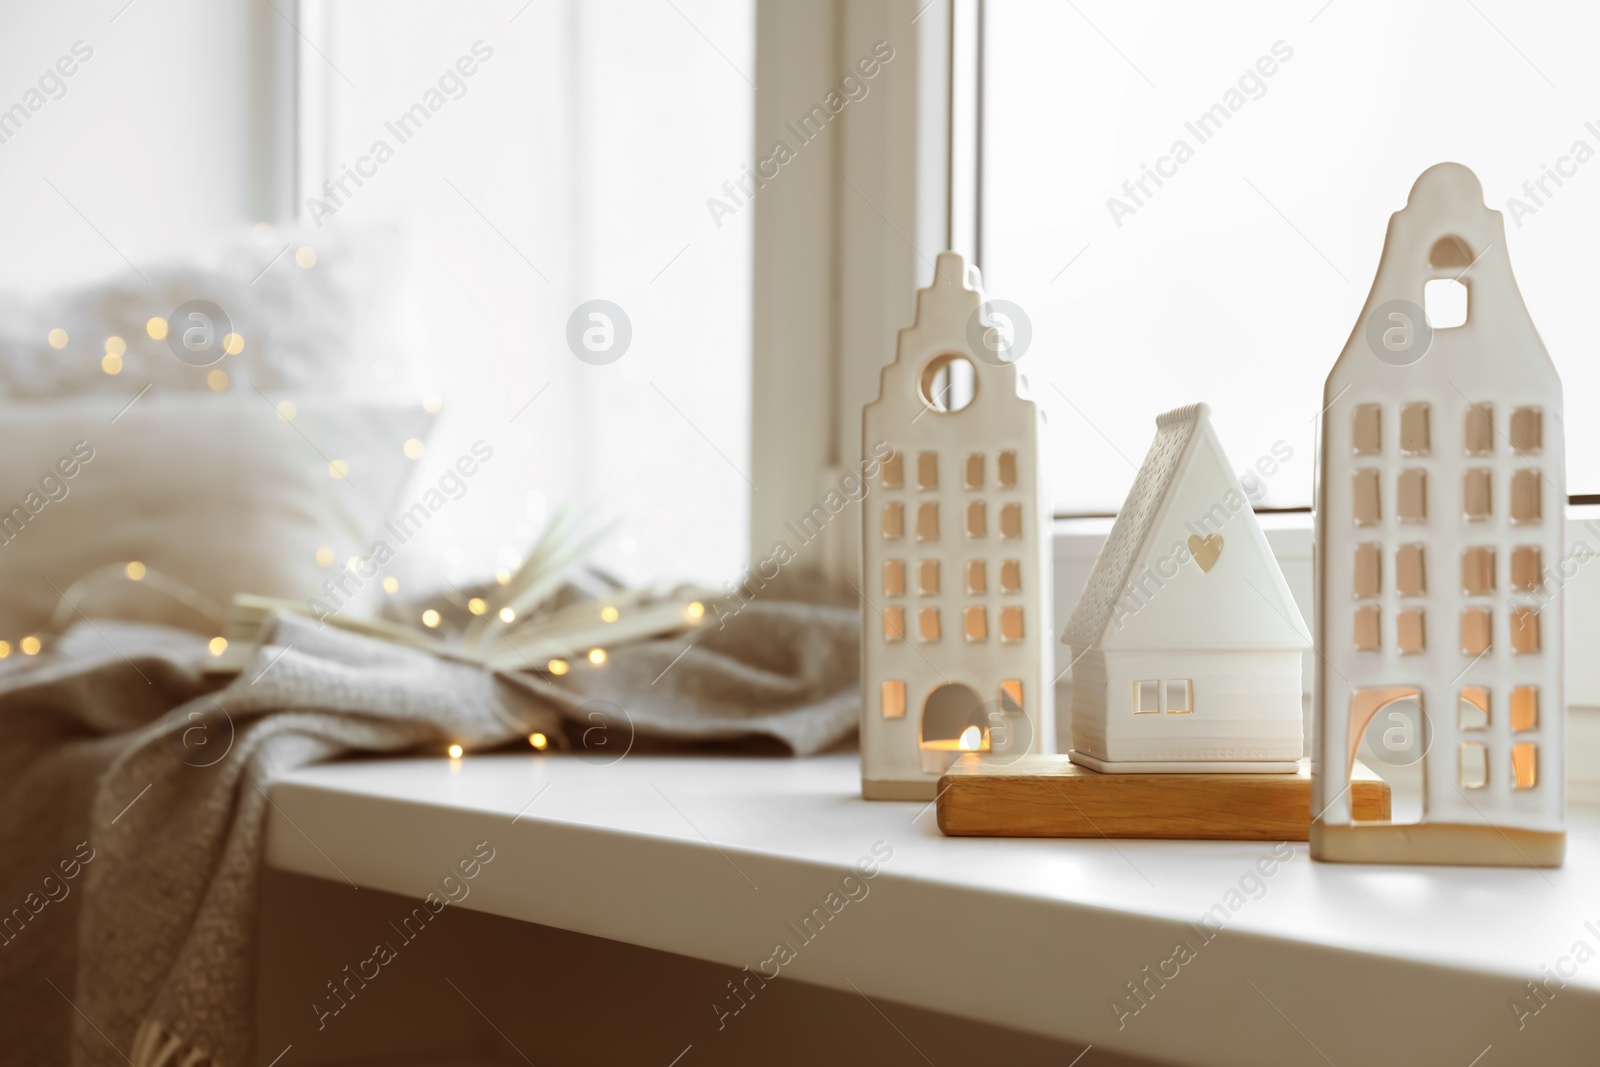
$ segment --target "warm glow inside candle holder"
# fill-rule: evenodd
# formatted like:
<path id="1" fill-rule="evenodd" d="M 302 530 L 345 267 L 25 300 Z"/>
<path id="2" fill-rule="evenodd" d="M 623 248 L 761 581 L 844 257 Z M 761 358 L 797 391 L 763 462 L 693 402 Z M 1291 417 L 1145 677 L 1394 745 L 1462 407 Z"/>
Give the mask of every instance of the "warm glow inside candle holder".
<path id="1" fill-rule="evenodd" d="M 992 750 L 989 731 L 976 725 L 968 725 L 958 737 L 923 739 L 919 745 L 921 767 L 925 772 L 941 773 L 949 767 L 960 754 L 967 752 L 987 753 Z"/>

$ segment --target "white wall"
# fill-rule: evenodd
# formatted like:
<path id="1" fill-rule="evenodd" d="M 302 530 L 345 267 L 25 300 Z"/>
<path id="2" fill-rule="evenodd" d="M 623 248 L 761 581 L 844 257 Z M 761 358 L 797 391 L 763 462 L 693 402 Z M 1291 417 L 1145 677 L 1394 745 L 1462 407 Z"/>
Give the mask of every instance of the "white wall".
<path id="1" fill-rule="evenodd" d="M 43 105 L 0 145 L 0 287 L 32 290 L 88 276 L 134 273 L 130 266 L 216 226 L 262 220 L 273 210 L 262 151 L 275 134 L 266 102 L 253 96 L 250 88 L 270 59 L 276 31 L 263 17 L 278 18 L 265 0 L 137 0 L 123 10 L 124 0 L 99 0 L 90 4 L 47 4 L 2 0 L 0 12 L 0 111 L 26 101 Z M 92 53 L 59 88 L 27 97 L 78 41 L 80 53 Z"/>

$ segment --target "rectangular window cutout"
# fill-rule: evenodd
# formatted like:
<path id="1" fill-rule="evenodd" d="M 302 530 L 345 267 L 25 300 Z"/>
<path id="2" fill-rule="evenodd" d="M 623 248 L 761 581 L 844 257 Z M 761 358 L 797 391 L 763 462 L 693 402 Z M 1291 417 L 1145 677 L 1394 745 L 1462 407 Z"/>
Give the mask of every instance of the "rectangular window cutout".
<path id="1" fill-rule="evenodd" d="M 1005 679 L 1000 682 L 1000 691 L 1001 711 L 1006 714 L 1018 714 L 1024 711 L 1023 694 L 1023 682 L 1019 679 Z"/>
<path id="2" fill-rule="evenodd" d="M 1542 518 L 1542 479 L 1538 470 L 1529 468 L 1513 471 L 1511 478 L 1510 515 L 1512 523 L 1516 525 L 1538 524 Z"/>
<path id="3" fill-rule="evenodd" d="M 1436 330 L 1455 328 L 1463 325 L 1467 322 L 1470 299 L 1470 292 L 1467 286 L 1455 278 L 1435 278 L 1423 282 L 1423 305 L 1425 321 Z"/>
<path id="4" fill-rule="evenodd" d="M 888 560 L 883 563 L 883 592 L 885 596 L 892 597 L 904 596 L 906 583 L 906 569 L 904 560 Z"/>
<path id="5" fill-rule="evenodd" d="M 1363 543 L 1356 546 L 1355 557 L 1353 591 L 1355 598 L 1368 598 L 1377 597 L 1381 591 L 1381 546 L 1376 543 Z"/>
<path id="6" fill-rule="evenodd" d="M 1426 493 L 1426 471 L 1421 469 L 1406 469 L 1400 473 L 1398 485 L 1397 516 L 1402 523 L 1424 523 L 1427 518 Z"/>
<path id="7" fill-rule="evenodd" d="M 997 458 L 997 468 L 998 482 L 1001 487 L 1009 488 L 1016 486 L 1018 481 L 1017 460 L 1017 453 L 1013 450 L 1005 450 L 998 453 Z"/>
<path id="8" fill-rule="evenodd" d="M 1511 691 L 1510 727 L 1513 732 L 1524 732 L 1537 729 L 1539 724 L 1539 687 L 1529 685 L 1515 686 Z"/>
<path id="9" fill-rule="evenodd" d="M 918 564 L 918 591 L 920 596 L 930 596 L 937 595 L 940 591 L 940 565 L 938 560 L 920 560 Z"/>
<path id="10" fill-rule="evenodd" d="M 880 694 L 880 705 L 882 717 L 886 719 L 896 719 L 904 717 L 906 705 L 906 689 L 904 680 L 888 680 L 881 683 Z"/>
<path id="11" fill-rule="evenodd" d="M 986 609 L 981 606 L 969 606 L 964 609 L 964 632 L 966 640 L 970 642 L 983 642 L 987 640 L 987 620 Z"/>
<path id="12" fill-rule="evenodd" d="M 1377 651 L 1380 647 L 1381 612 L 1378 607 L 1369 604 L 1356 607 L 1354 619 L 1354 643 L 1357 651 Z"/>
<path id="13" fill-rule="evenodd" d="M 986 562 L 982 560 L 968 560 L 966 566 L 966 590 L 968 594 L 984 594 L 987 590 Z"/>
<path id="14" fill-rule="evenodd" d="M 1425 545 L 1412 543 L 1399 546 L 1396 551 L 1396 590 L 1402 596 L 1420 596 L 1426 594 L 1425 557 Z"/>
<path id="15" fill-rule="evenodd" d="M 917 515 L 916 538 L 920 541 L 933 541 L 939 539 L 939 519 L 938 504 L 933 502 L 925 502 L 917 505 Z"/>
<path id="16" fill-rule="evenodd" d="M 904 464 L 902 454 L 895 452 L 884 458 L 882 465 L 881 478 L 882 487 L 886 489 L 900 489 L 904 487 Z"/>
<path id="17" fill-rule="evenodd" d="M 1001 538 L 1011 540 L 1017 540 L 1023 537 L 1022 507 L 1021 503 L 1006 503 L 1001 506 L 999 526 Z"/>
<path id="18" fill-rule="evenodd" d="M 1539 546 L 1529 545 L 1515 546 L 1512 553 L 1511 570 L 1511 588 L 1518 591 L 1529 591 L 1537 589 L 1541 585 L 1542 551 Z"/>
<path id="19" fill-rule="evenodd" d="M 1461 612 L 1461 652 L 1466 655 L 1477 656 L 1486 653 L 1491 646 L 1492 624 L 1492 613 L 1489 607 L 1468 607 Z"/>
<path id="20" fill-rule="evenodd" d="M 1013 559 L 1002 561 L 1000 575 L 1001 591 L 1008 594 L 1021 592 L 1020 561 Z"/>
<path id="21" fill-rule="evenodd" d="M 898 606 L 893 606 L 886 609 L 883 614 L 884 626 L 883 636 L 886 642 L 899 642 L 903 640 L 906 632 L 905 625 L 905 609 Z"/>
<path id="22" fill-rule="evenodd" d="M 1493 416 L 1493 405 L 1489 403 L 1473 404 L 1467 410 L 1464 420 L 1464 450 L 1467 455 L 1480 456 L 1492 454 L 1494 441 Z"/>
<path id="23" fill-rule="evenodd" d="M 930 607 L 919 609 L 918 618 L 919 640 L 924 643 L 930 643 L 939 641 L 941 634 L 939 609 Z"/>
<path id="24" fill-rule="evenodd" d="M 964 487 L 968 490 L 982 488 L 984 481 L 984 453 L 970 453 L 966 456 L 964 470 Z"/>
<path id="25" fill-rule="evenodd" d="M 1402 454 L 1414 456 L 1429 456 L 1431 450 L 1430 431 L 1430 404 L 1423 402 L 1406 404 L 1402 409 L 1400 442 Z"/>
<path id="26" fill-rule="evenodd" d="M 1542 451 L 1543 426 L 1542 409 L 1535 407 L 1516 407 L 1512 412 L 1510 427 L 1510 441 L 1514 450 L 1523 454 L 1535 454 Z"/>
<path id="27" fill-rule="evenodd" d="M 1459 785 L 1465 789 L 1483 789 L 1487 784 L 1487 745 L 1477 742 L 1464 742 L 1459 747 Z"/>
<path id="28" fill-rule="evenodd" d="M 1540 622 L 1540 612 L 1535 608 L 1523 606 L 1512 607 L 1510 619 L 1512 650 L 1514 654 L 1527 654 L 1538 653 L 1541 649 Z"/>
<path id="29" fill-rule="evenodd" d="M 1379 479 L 1378 469 L 1358 469 L 1353 476 L 1353 517 L 1357 526 L 1377 525 L 1381 518 Z"/>
<path id="30" fill-rule="evenodd" d="M 1144 680 L 1133 683 L 1134 695 L 1134 710 L 1136 714 L 1152 714 L 1160 712 L 1160 682 L 1156 680 Z"/>
<path id="31" fill-rule="evenodd" d="M 986 506 L 984 502 L 974 501 L 966 504 L 966 513 L 965 532 L 967 537 L 975 539 L 987 537 L 986 519 Z"/>
<path id="32" fill-rule="evenodd" d="M 1024 638 L 1024 624 L 1023 609 L 1019 606 L 1009 606 L 1001 608 L 1000 619 L 1000 636 L 1003 643 L 1021 642 Z"/>
<path id="33" fill-rule="evenodd" d="M 1397 616 L 1397 647 L 1401 654 L 1420 654 L 1426 650 L 1425 637 L 1425 624 L 1424 611 L 1420 609 L 1401 609 Z"/>
<path id="34" fill-rule="evenodd" d="M 934 490 L 938 488 L 938 472 L 937 453 L 930 451 L 921 451 L 917 457 L 917 485 L 920 490 Z"/>
<path id="35" fill-rule="evenodd" d="M 1492 508 L 1491 491 L 1491 471 L 1487 468 L 1472 468 L 1465 471 L 1463 477 L 1463 517 L 1469 521 L 1485 521 L 1490 517 Z"/>
<path id="36" fill-rule="evenodd" d="M 1481 731 L 1488 727 L 1490 714 L 1489 709 L 1489 692 L 1486 688 L 1477 686 L 1466 686 L 1460 691 L 1458 702 L 1459 726 L 1462 731 Z"/>
<path id="37" fill-rule="evenodd" d="M 1471 546 L 1463 551 L 1461 559 L 1461 592 L 1469 596 L 1491 594 L 1495 588 L 1495 549 L 1489 546 Z"/>
<path id="38" fill-rule="evenodd" d="M 1513 788 L 1517 790 L 1533 789 L 1537 783 L 1537 747 L 1535 743 L 1525 741 L 1512 744 L 1512 759 L 1514 774 Z"/>
<path id="39" fill-rule="evenodd" d="M 902 503 L 893 502 L 884 505 L 882 513 L 882 535 L 885 540 L 893 540 L 903 537 L 904 531 L 904 507 Z"/>
<path id="40" fill-rule="evenodd" d="M 1192 681 L 1187 678 L 1177 680 L 1168 680 L 1165 685 L 1166 695 L 1166 713 L 1171 714 L 1188 714 L 1193 712 L 1192 689 Z"/>
<path id="41" fill-rule="evenodd" d="M 1381 453 L 1381 407 L 1377 404 L 1359 404 L 1354 409 L 1352 425 L 1352 449 L 1355 455 L 1373 455 Z"/>

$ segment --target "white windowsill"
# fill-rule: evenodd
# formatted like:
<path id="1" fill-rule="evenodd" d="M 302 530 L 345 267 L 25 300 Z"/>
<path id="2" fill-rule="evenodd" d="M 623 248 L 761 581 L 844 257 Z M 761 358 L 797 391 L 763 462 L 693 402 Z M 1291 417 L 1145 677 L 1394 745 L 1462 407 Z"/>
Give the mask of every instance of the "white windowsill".
<path id="1" fill-rule="evenodd" d="M 1519 1030 L 1507 1004 L 1527 980 L 1567 958 L 1596 915 L 1592 886 L 1600 882 L 1600 818 L 1589 808 L 1574 812 L 1566 867 L 1554 870 L 1376 867 L 1312 863 L 1302 843 L 1264 879 L 1253 872 L 1275 852 L 1270 843 L 945 838 L 924 805 L 861 801 L 855 753 L 800 759 L 632 757 L 602 768 L 570 756 L 526 754 L 350 762 L 307 768 L 274 781 L 264 856 L 277 869 L 421 898 L 469 847 L 488 840 L 497 853 L 461 907 L 726 964 L 730 979 L 772 957 L 776 942 L 798 940 L 787 924 L 808 915 L 878 841 L 894 850 L 861 899 L 845 906 L 781 973 L 810 983 L 1168 1062 L 1236 1067 L 1321 1062 L 1306 1041 L 1335 1063 L 1469 1063 L 1492 1043 L 1496 1063 L 1577 1063 L 1600 1039 L 1600 965 L 1579 966 L 1551 1006 Z M 1108 1003 L 1172 953 L 1180 939 L 1196 953 L 1121 1029 Z M 1223 903 L 1225 931 L 1204 943 L 1190 925 Z M 707 988 L 707 1005 L 727 994 Z"/>

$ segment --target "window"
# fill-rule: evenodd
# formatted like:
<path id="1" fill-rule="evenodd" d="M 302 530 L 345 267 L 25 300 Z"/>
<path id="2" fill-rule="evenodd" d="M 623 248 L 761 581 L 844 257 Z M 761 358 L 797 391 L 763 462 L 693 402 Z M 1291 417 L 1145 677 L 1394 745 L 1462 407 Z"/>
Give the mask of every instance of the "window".
<path id="1" fill-rule="evenodd" d="M 1401 429 L 1401 452 L 1409 456 L 1427 456 L 1431 451 L 1429 420 L 1430 406 L 1426 403 L 1412 403 L 1404 406 L 1402 410 Z"/>
<path id="2" fill-rule="evenodd" d="M 1462 511 L 1463 517 L 1469 521 L 1485 521 L 1490 518 L 1492 510 L 1491 483 L 1491 471 L 1487 468 L 1470 468 L 1463 473 L 1463 500 Z"/>
<path id="3" fill-rule="evenodd" d="M 1588 294 L 1600 288 L 1600 265 L 1568 236 L 1600 228 L 1600 188 L 1572 154 L 1575 141 L 1593 142 L 1581 119 L 1549 106 L 1550 92 L 1592 66 L 1581 42 L 1600 36 L 1600 9 L 1517 8 L 1514 29 L 1505 10 L 1369 5 L 1298 14 L 1243 0 L 1178 6 L 1009 0 L 983 5 L 981 266 L 990 291 L 1026 310 L 1034 338 L 1026 369 L 1051 417 L 1057 513 L 1114 513 L 1149 442 L 1153 414 L 1199 399 L 1208 400 L 1230 459 L 1244 470 L 1282 441 L 1288 453 L 1261 482 L 1260 506 L 1309 506 L 1322 383 L 1369 288 L 1384 227 L 1426 165 L 1455 158 L 1472 165 L 1514 242 L 1513 266 L 1570 398 L 1600 394 L 1600 365 L 1589 359 Z M 1387 453 L 1460 454 L 1462 424 L 1438 411 L 1408 411 L 1400 398 L 1381 413 Z M 1574 420 L 1566 427 L 1571 493 L 1600 492 L 1600 422 Z M 1466 435 L 1467 452 L 1482 455 L 1525 450 L 1540 438 L 1533 419 L 1507 407 L 1503 417 Z M 1407 71 L 1403 91 L 1379 78 L 1352 87 L 1346 75 L 1356 69 Z M 1357 450 L 1377 452 L 1380 427 L 1373 412 L 1370 437 L 1357 433 Z M 1081 362 L 1087 353 L 1129 352 L 1128 357 Z M 1337 160 L 1336 166 L 1306 167 L 1306 159 Z"/>
<path id="4" fill-rule="evenodd" d="M 1490 546 L 1472 546 L 1463 551 L 1461 562 L 1461 587 L 1463 595 L 1483 595 L 1493 593 L 1495 588 L 1495 549 Z"/>
<path id="5" fill-rule="evenodd" d="M 986 560 L 968 560 L 966 566 L 966 590 L 969 595 L 979 595 L 987 592 L 987 583 Z"/>
<path id="6" fill-rule="evenodd" d="M 1420 609 L 1406 608 L 1397 613 L 1397 646 L 1402 655 L 1420 654 L 1426 650 L 1425 627 L 1425 612 Z"/>
<path id="7" fill-rule="evenodd" d="M 1535 407 L 1519 407 L 1512 410 L 1510 437 L 1511 447 L 1520 454 L 1533 454 L 1542 451 L 1543 433 L 1542 410 Z"/>
<path id="8" fill-rule="evenodd" d="M 906 584 L 905 562 L 901 560 L 889 560 L 883 564 L 883 592 L 885 596 L 892 597 L 904 596 Z"/>
<path id="9" fill-rule="evenodd" d="M 1190 714 L 1194 711 L 1193 684 L 1191 679 L 1179 679 L 1157 680 L 1153 679 L 1134 682 L 1133 709 L 1136 714 Z"/>
<path id="10" fill-rule="evenodd" d="M 1461 612 L 1461 653 L 1470 656 L 1478 656 L 1487 652 L 1492 642 L 1492 609 L 1485 607 L 1468 607 Z"/>
<path id="11" fill-rule="evenodd" d="M 1380 648 L 1381 609 L 1374 605 L 1361 605 L 1356 608 L 1354 619 L 1354 647 L 1360 651 L 1376 651 Z"/>
<path id="12" fill-rule="evenodd" d="M 1381 544 L 1373 543 L 1364 543 L 1357 546 L 1354 571 L 1354 595 L 1359 598 L 1374 598 L 1380 594 L 1382 586 Z"/>
<path id="13" fill-rule="evenodd" d="M 904 718 L 906 704 L 906 688 L 904 680 L 887 680 L 881 683 L 880 703 L 882 716 L 887 719 Z"/>
<path id="14" fill-rule="evenodd" d="M 1420 596 L 1426 593 L 1425 545 L 1420 544 L 1406 544 L 1398 547 L 1396 551 L 1396 588 L 1401 596 Z"/>
<path id="15" fill-rule="evenodd" d="M 964 631 L 966 640 L 975 643 L 981 643 L 987 640 L 988 634 L 987 611 L 982 605 L 974 605 L 964 608 Z"/>
<path id="16" fill-rule="evenodd" d="M 1426 494 L 1427 480 L 1426 471 L 1419 469 L 1406 469 L 1400 473 L 1398 488 L 1397 516 L 1402 523 L 1424 523 L 1427 518 L 1427 507 Z"/>
<path id="17" fill-rule="evenodd" d="M 1521 733 L 1537 729 L 1539 724 L 1539 694 L 1537 686 L 1517 686 L 1512 690 L 1511 705 L 1511 728 L 1513 732 Z"/>
<path id="18" fill-rule="evenodd" d="M 1470 456 L 1490 455 L 1494 450 L 1494 411 L 1492 403 L 1481 402 L 1471 405 L 1464 416 L 1464 427 L 1463 446 L 1465 453 Z"/>
<path id="19" fill-rule="evenodd" d="M 753 211 L 727 194 L 755 157 L 755 4 L 750 0 L 708 0 L 651 6 L 560 0 L 502 11 L 414 0 L 309 0 L 287 16 L 297 25 L 299 122 L 297 206 L 304 218 L 328 181 L 375 169 L 323 222 L 324 232 L 405 222 L 412 230 L 418 299 L 405 326 L 427 358 L 416 393 L 437 393 L 445 404 L 424 460 L 457 455 L 476 437 L 490 437 L 502 457 L 480 477 L 500 478 L 436 519 L 446 560 L 502 566 L 528 547 L 550 512 L 576 498 L 620 518 L 620 530 L 596 551 L 595 562 L 627 580 L 691 576 L 721 584 L 746 559 L 750 506 L 751 302 Z M 598 298 L 624 313 L 632 339 L 620 358 L 602 364 L 568 352 L 569 318 Z M 394 158 L 373 165 L 373 145 L 387 141 Z M 614 343 L 622 324 L 606 309 L 604 327 Z M 710 197 L 729 205 L 726 216 L 707 211 Z"/>

